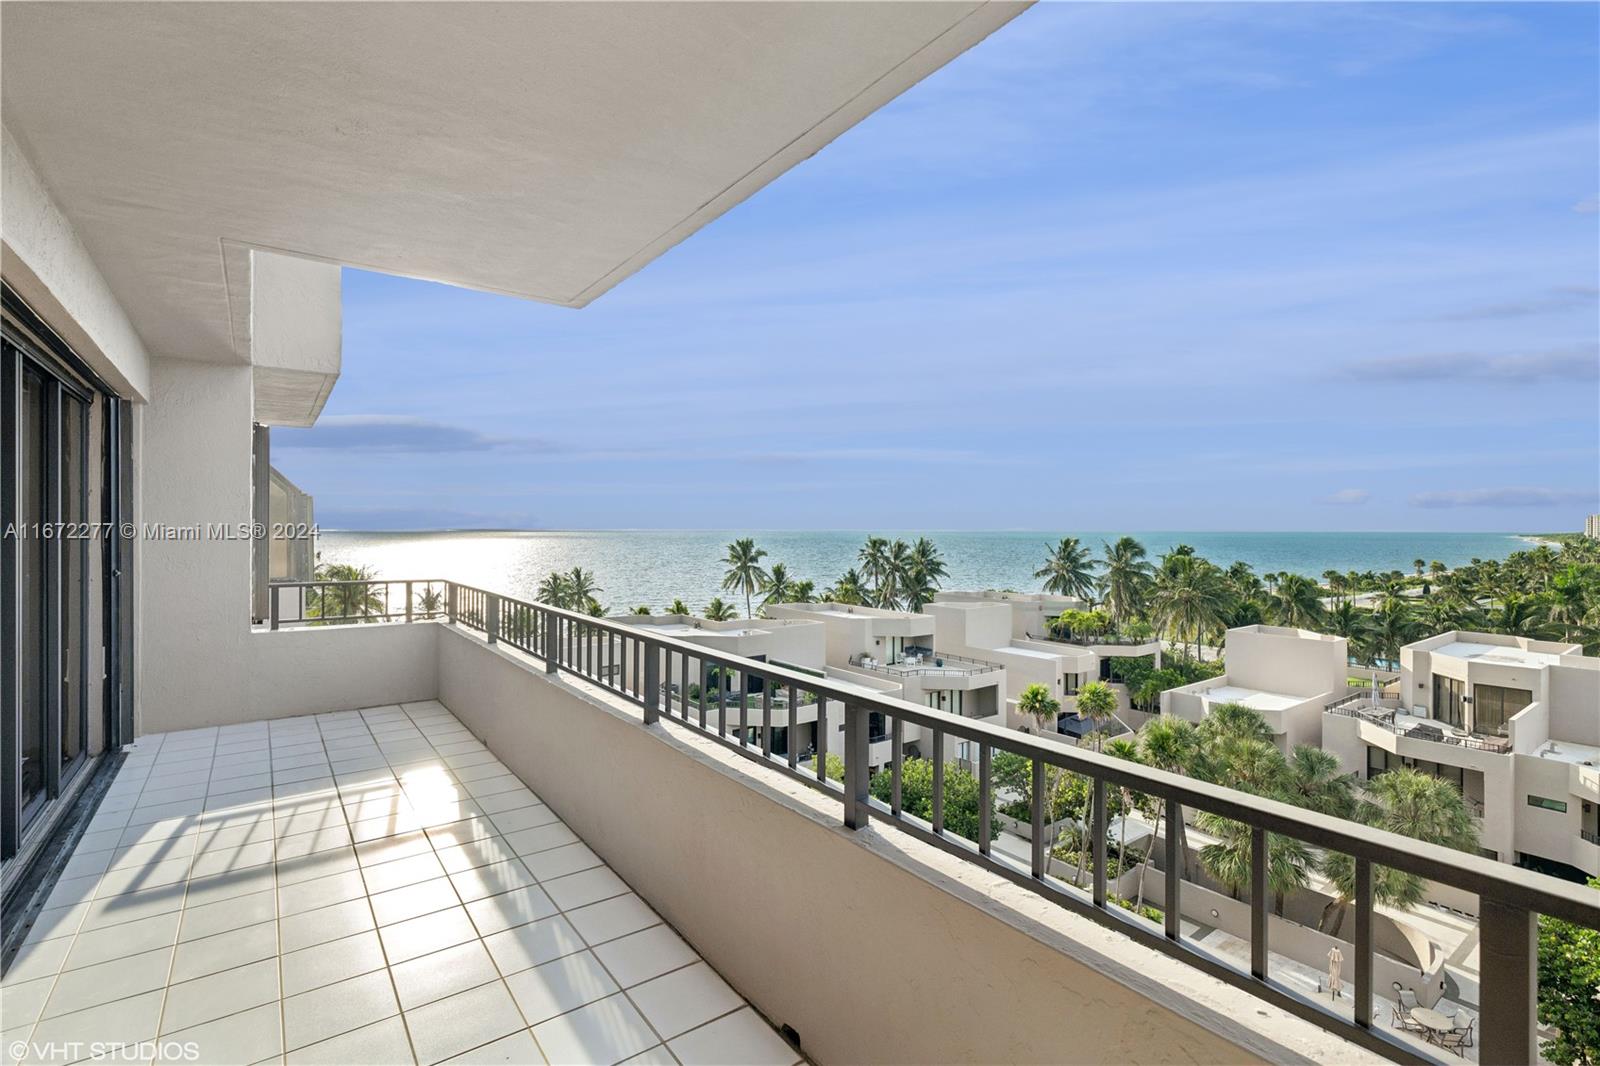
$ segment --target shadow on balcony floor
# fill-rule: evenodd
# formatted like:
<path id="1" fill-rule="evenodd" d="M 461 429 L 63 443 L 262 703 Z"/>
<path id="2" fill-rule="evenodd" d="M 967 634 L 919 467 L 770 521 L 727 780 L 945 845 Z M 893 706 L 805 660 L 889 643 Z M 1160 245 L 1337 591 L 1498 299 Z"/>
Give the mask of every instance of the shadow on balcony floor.
<path id="1" fill-rule="evenodd" d="M 341 1063 L 793 1063 L 794 1050 L 549 809 L 436 701 L 144 736 L 131 751 L 3 981 L 5 1061 L 67 1063 L 125 1044 L 143 1044 L 128 1061 Z"/>

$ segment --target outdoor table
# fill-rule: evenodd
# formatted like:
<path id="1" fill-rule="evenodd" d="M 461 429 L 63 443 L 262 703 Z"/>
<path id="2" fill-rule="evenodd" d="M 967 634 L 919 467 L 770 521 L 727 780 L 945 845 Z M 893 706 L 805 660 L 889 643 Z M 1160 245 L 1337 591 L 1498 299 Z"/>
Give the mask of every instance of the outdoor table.
<path id="1" fill-rule="evenodd" d="M 1455 1028 L 1455 1022 L 1453 1018 L 1433 1009 L 1419 1007 L 1413 1009 L 1409 1012 L 1411 1017 L 1427 1029 L 1430 1042 L 1439 1035 Z"/>

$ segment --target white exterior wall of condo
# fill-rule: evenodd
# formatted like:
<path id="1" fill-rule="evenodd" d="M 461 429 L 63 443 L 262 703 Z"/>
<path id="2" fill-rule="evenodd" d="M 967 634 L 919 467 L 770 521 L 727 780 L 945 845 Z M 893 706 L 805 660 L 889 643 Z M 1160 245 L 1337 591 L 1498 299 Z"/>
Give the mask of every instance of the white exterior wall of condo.
<path id="1" fill-rule="evenodd" d="M 934 648 L 935 620 L 928 614 L 833 603 L 796 603 L 766 606 L 764 613 L 770 617 L 808 620 L 822 623 L 826 629 L 826 651 L 828 664 L 839 666 L 858 661 L 861 656 L 868 656 L 886 663 L 899 663 L 904 649 L 910 647 Z"/>
<path id="2" fill-rule="evenodd" d="M 1395 727 L 1382 721 L 1328 714 L 1324 716 L 1325 748 L 1339 755 L 1347 768 L 1365 776 L 1399 764 L 1455 779 L 1482 818 L 1481 846 L 1506 861 L 1529 857 L 1561 863 L 1600 877 L 1600 694 L 1600 658 L 1584 656 L 1580 646 L 1504 635 L 1452 631 L 1411 644 L 1401 650 L 1401 701 Z M 1437 732 L 1412 732 L 1419 725 L 1433 726 Z"/>
<path id="3" fill-rule="evenodd" d="M 800 603 L 768 606 L 765 613 L 784 620 L 805 620 L 826 629 L 826 656 L 829 674 L 876 688 L 916 704 L 937 707 L 974 718 L 993 719 L 1006 713 L 1007 669 L 978 669 L 976 664 L 951 661 L 941 667 L 936 660 L 905 662 L 907 648 L 936 649 L 937 615 L 830 603 Z M 915 726 L 905 732 L 906 747 L 926 755 L 932 739 Z M 882 744 L 884 761 L 888 758 L 888 743 Z M 947 758 L 959 757 L 948 745 Z M 874 749 L 874 764 L 879 763 L 879 752 Z"/>
<path id="4" fill-rule="evenodd" d="M 949 590 L 936 593 L 934 603 L 973 603 L 1010 605 L 1010 637 L 1025 639 L 1038 639 L 1048 633 L 1048 622 L 1067 610 L 1085 610 L 1090 604 L 1077 598 L 1046 593 L 1028 593 L 987 590 Z"/>
<path id="5" fill-rule="evenodd" d="M 1285 627 L 1254 625 L 1230 629 L 1225 636 L 1224 652 L 1227 674 L 1163 692 L 1161 711 L 1199 723 L 1215 704 L 1230 702 L 1242 703 L 1259 711 L 1274 733 L 1275 742 L 1286 754 L 1297 744 L 1321 745 L 1324 707 L 1347 693 L 1348 643 L 1345 638 Z"/>
<path id="6" fill-rule="evenodd" d="M 939 651 L 997 662 L 1005 667 L 1006 724 L 1013 728 L 1038 724 L 1016 712 L 1016 702 L 1022 691 L 1032 684 L 1044 685 L 1065 707 L 1081 682 L 1093 679 L 1097 666 L 1092 652 L 1014 638 L 1014 604 L 1002 600 L 976 597 L 969 599 L 952 598 L 931 603 L 925 609 L 937 619 L 936 637 Z"/>

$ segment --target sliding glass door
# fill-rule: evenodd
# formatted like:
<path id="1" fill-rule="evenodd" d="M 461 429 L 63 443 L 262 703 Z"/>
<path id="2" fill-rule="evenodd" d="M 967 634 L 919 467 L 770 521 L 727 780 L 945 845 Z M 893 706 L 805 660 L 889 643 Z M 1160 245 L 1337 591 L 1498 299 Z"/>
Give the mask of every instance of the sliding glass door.
<path id="1" fill-rule="evenodd" d="M 110 563 L 121 557 L 123 530 L 100 519 L 113 486 L 120 486 L 120 450 L 112 444 L 123 402 L 103 389 L 59 340 L 6 290 L 4 327 L 0 334 L 0 581 L 0 797 L 0 860 L 34 852 L 51 827 L 97 752 L 120 740 L 114 713 L 122 709 L 123 676 L 116 638 L 122 630 L 124 603 L 112 595 L 126 591 Z M 7 889 L 16 881 L 9 861 L 4 869 Z M 101 610 L 90 611 L 92 595 L 105 600 Z"/>

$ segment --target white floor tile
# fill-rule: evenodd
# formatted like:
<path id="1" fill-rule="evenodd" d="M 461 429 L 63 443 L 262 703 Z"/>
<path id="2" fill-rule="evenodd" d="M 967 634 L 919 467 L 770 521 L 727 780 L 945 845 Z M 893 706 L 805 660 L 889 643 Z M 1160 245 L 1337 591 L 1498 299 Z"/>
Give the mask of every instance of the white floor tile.
<path id="1" fill-rule="evenodd" d="M 385 952 L 391 965 L 431 953 L 469 941 L 477 941 L 478 935 L 466 910 L 458 906 L 383 927 L 380 931 Z"/>
<path id="2" fill-rule="evenodd" d="M 500 974 L 480 941 L 475 939 L 440 951 L 393 965 L 391 971 L 402 1009 L 409 1011 L 438 999 L 442 999 L 492 981 L 498 983 Z"/>
<path id="3" fill-rule="evenodd" d="M 530 1024 L 536 1024 L 614 993 L 620 989 L 600 963 L 590 952 L 580 952 L 509 976 L 506 983 L 524 1016 Z"/>
<path id="4" fill-rule="evenodd" d="M 739 1007 L 743 1001 L 706 963 L 700 962 L 637 985 L 629 990 L 628 995 L 646 1018 L 666 1040 Z"/>
<path id="5" fill-rule="evenodd" d="M 659 1040 L 640 1015 L 623 995 L 617 994 L 533 1026 L 533 1034 L 552 1063 L 571 1064 L 576 1063 L 613 1064 L 656 1045 Z"/>
<path id="6" fill-rule="evenodd" d="M 377 933 L 370 930 L 284 954 L 280 959 L 284 996 L 292 996 L 384 968 L 387 963 Z"/>
<path id="7" fill-rule="evenodd" d="M 589 944 L 595 945 L 659 923 L 660 919 L 636 896 L 631 893 L 567 912 L 567 917 Z"/>
<path id="8" fill-rule="evenodd" d="M 788 1066 L 801 1058 L 753 1009 L 747 1007 L 669 1041 L 669 1048 L 684 1066 Z"/>
<path id="9" fill-rule="evenodd" d="M 290 1051 L 325 1040 L 399 1013 L 388 971 L 378 971 L 283 1000 L 284 1026 L 287 1047 Z"/>
<path id="10" fill-rule="evenodd" d="M 546 1061 L 529 1031 L 524 1030 L 461 1054 L 445 1061 L 462 1066 L 544 1066 Z"/>
<path id="11" fill-rule="evenodd" d="M 279 976 L 277 959 L 267 959 L 168 987 L 162 1022 L 162 1033 L 185 1029 L 267 1003 L 276 1003 L 279 998 Z"/>
<path id="12" fill-rule="evenodd" d="M 665 924 L 651 927 L 600 945 L 593 950 L 624 989 L 699 960 L 696 952 Z"/>
<path id="13" fill-rule="evenodd" d="M 284 1061 L 292 1066 L 391 1066 L 414 1063 L 408 1034 L 403 1020 L 397 1016 L 362 1027 L 332 1038 L 288 1053 Z"/>
<path id="14" fill-rule="evenodd" d="M 484 942 L 502 973 L 513 973 L 584 949 L 585 945 L 577 933 L 564 917 L 554 916 L 485 937 Z"/>
<path id="15" fill-rule="evenodd" d="M 435 1063 L 509 1035 L 526 1026 L 503 982 L 496 981 L 405 1012 L 418 1063 Z"/>

